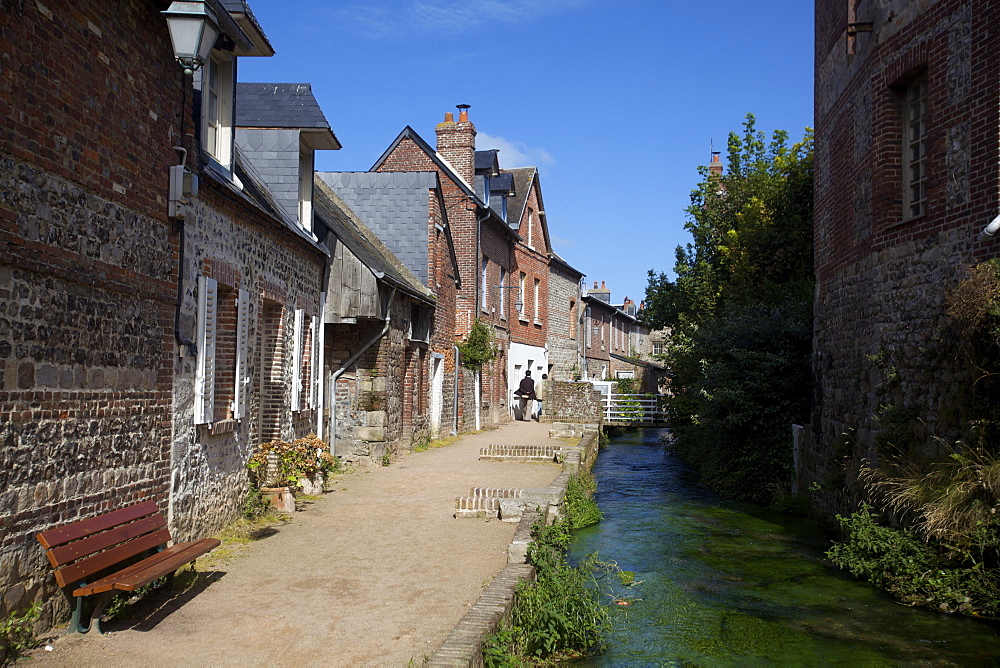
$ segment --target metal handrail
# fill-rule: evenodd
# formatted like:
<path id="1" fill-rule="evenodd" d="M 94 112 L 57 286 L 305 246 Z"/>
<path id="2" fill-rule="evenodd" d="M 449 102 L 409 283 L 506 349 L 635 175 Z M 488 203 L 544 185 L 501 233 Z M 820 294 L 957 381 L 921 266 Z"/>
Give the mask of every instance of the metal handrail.
<path id="1" fill-rule="evenodd" d="M 660 395 L 636 394 L 611 394 L 603 396 L 605 422 L 622 422 L 639 423 L 646 422 L 653 423 L 665 421 L 667 416 L 661 405 L 661 399 Z"/>

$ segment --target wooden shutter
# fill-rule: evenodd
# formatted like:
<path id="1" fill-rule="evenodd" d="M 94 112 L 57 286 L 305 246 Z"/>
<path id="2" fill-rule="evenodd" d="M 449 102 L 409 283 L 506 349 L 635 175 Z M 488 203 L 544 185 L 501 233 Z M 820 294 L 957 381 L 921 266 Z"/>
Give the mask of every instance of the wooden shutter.
<path id="1" fill-rule="evenodd" d="M 198 277 L 198 332 L 197 337 L 198 355 L 195 382 L 194 424 L 204 424 L 212 422 L 214 415 L 216 347 L 218 300 L 218 288 L 216 280 L 203 276 Z"/>
<path id="2" fill-rule="evenodd" d="M 247 290 L 240 289 L 238 292 L 237 311 L 235 378 L 234 398 L 232 409 L 234 418 L 239 419 L 245 417 L 247 413 L 247 401 L 250 385 L 248 358 L 249 348 L 250 295 Z"/>
<path id="3" fill-rule="evenodd" d="M 292 386 L 291 407 L 293 411 L 301 411 L 302 379 L 303 340 L 304 328 L 303 324 L 304 318 L 304 310 L 300 309 L 296 309 L 294 313 L 292 360 Z"/>
<path id="4" fill-rule="evenodd" d="M 316 317 L 310 317 L 311 343 L 311 355 L 310 370 L 308 408 L 316 408 L 319 372 L 319 335 L 320 319 Z"/>

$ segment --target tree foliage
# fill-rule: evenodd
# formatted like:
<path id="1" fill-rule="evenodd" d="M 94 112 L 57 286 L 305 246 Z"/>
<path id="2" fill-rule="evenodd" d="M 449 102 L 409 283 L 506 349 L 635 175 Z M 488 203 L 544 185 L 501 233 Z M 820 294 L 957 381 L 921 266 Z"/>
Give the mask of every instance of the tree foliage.
<path id="1" fill-rule="evenodd" d="M 701 181 L 692 193 L 685 226 L 693 241 L 676 249 L 673 277 L 650 270 L 643 320 L 653 328 L 669 327 L 672 335 L 666 352 L 671 394 L 668 405 L 676 435 L 676 449 L 697 467 L 708 485 L 731 496 L 761 502 L 770 500 L 770 489 L 787 481 L 791 468 L 790 423 L 807 418 L 809 391 L 809 354 L 811 343 L 812 244 L 812 132 L 807 130 L 803 140 L 789 147 L 787 133 L 777 130 L 769 140 L 755 129 L 755 118 L 747 115 L 742 133 L 728 136 L 727 172 L 720 176 L 700 167 Z"/>
<path id="2" fill-rule="evenodd" d="M 477 371 L 497 357 L 498 350 L 495 344 L 495 338 L 491 326 L 477 318 L 464 341 L 457 343 L 461 357 L 461 364 L 470 370 Z"/>

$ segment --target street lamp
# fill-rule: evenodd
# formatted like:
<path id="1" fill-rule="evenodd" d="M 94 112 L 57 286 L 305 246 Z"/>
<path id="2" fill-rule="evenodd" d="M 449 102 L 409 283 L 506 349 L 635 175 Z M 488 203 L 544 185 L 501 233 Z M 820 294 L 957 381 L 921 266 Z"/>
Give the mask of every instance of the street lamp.
<path id="1" fill-rule="evenodd" d="M 493 290 L 504 291 L 502 290 L 520 289 L 520 286 L 504 286 L 494 286 Z M 524 305 L 519 295 L 518 299 L 514 305 L 516 311 L 520 313 Z M 501 300 L 504 294 L 501 291 Z"/>
<path id="2" fill-rule="evenodd" d="M 161 12 L 166 18 L 176 59 L 184 68 L 185 74 L 191 74 L 206 62 L 220 33 L 217 16 L 214 9 L 204 0 L 192 0 L 188 1 L 174 0 L 168 9 Z"/>

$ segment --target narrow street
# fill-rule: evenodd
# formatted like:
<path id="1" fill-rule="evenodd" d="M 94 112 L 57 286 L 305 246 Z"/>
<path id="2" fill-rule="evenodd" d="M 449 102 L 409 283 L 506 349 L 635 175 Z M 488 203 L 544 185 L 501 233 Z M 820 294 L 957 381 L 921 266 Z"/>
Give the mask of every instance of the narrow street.
<path id="1" fill-rule="evenodd" d="M 32 663 L 47 665 L 245 665 L 405 666 L 412 659 L 418 664 L 441 643 L 481 591 L 506 564 L 506 550 L 517 525 L 491 520 L 453 518 L 455 497 L 468 495 L 471 486 L 510 487 L 546 486 L 561 472 L 558 464 L 480 462 L 479 449 L 491 444 L 544 445 L 564 442 L 547 438 L 549 424 L 513 421 L 497 430 L 465 436 L 452 445 L 409 455 L 387 467 L 344 475 L 324 500 L 312 504 L 272 536 L 253 545 L 248 555 L 232 560 L 203 592 L 126 626 L 113 621 L 105 624 L 109 637 L 65 636 L 53 643 L 54 651 L 35 650 Z"/>

